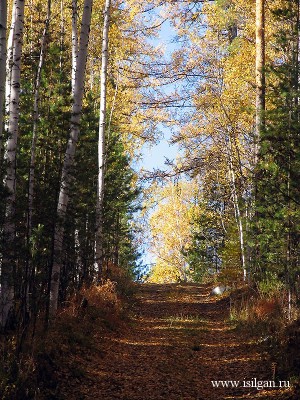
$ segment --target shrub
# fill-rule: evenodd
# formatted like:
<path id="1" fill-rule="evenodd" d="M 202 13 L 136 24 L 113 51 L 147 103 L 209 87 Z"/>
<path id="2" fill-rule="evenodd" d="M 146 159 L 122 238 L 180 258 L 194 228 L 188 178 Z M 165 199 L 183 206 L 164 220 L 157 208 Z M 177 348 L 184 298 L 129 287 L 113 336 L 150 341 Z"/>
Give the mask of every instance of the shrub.
<path id="1" fill-rule="evenodd" d="M 255 334 L 259 333 L 262 335 L 267 335 L 281 332 L 286 323 L 283 303 L 279 297 L 263 296 L 261 292 L 257 291 L 250 287 L 244 289 L 241 296 L 235 296 L 234 291 L 231 297 L 230 315 L 230 319 L 236 323 L 238 328 L 244 328 L 249 332 Z"/>
<path id="2" fill-rule="evenodd" d="M 265 275 L 264 279 L 263 279 L 257 283 L 258 290 L 261 296 L 264 297 L 269 298 L 280 297 L 284 289 L 284 285 L 278 278 L 276 273 L 270 271 L 266 271 Z"/>

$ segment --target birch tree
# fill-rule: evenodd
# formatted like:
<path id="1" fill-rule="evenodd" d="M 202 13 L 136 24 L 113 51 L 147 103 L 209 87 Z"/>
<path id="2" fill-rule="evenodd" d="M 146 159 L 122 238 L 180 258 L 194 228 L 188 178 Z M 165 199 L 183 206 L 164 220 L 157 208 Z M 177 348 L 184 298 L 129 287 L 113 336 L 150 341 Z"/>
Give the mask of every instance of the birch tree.
<path id="1" fill-rule="evenodd" d="M 57 309 L 58 305 L 59 288 L 61 265 L 61 255 L 63 243 L 64 229 L 64 224 L 70 195 L 69 191 L 72 178 L 72 168 L 74 161 L 76 146 L 79 137 L 80 129 L 80 123 L 82 111 L 82 105 L 84 90 L 84 85 L 88 45 L 92 11 L 93 0 L 85 0 L 82 18 L 80 37 L 80 41 L 76 66 L 75 80 L 73 96 L 73 101 L 70 125 L 70 134 L 64 159 L 62 170 L 59 196 L 57 210 L 57 220 L 54 237 L 54 259 L 51 273 L 50 292 L 50 313 L 53 317 Z"/>
<path id="2" fill-rule="evenodd" d="M 7 164 L 6 175 L 4 180 L 4 184 L 7 191 L 5 219 L 3 230 L 5 249 L 3 256 L 1 271 L 1 289 L 0 322 L 3 328 L 8 324 L 13 312 L 14 300 L 14 287 L 13 282 L 14 260 L 15 218 L 16 184 L 16 155 L 18 138 L 19 116 L 20 111 L 19 107 L 20 89 L 20 72 L 23 38 L 24 14 L 25 0 L 15 0 L 13 4 L 8 51 L 6 90 L 6 112 L 8 116 L 6 127 L 8 135 L 5 152 L 5 156 Z"/>
<path id="3" fill-rule="evenodd" d="M 106 115 L 106 99 L 107 89 L 106 85 L 107 77 L 108 55 L 108 38 L 110 14 L 110 0 L 105 0 L 104 16 L 104 20 L 102 40 L 102 60 L 100 82 L 100 106 L 99 129 L 98 154 L 98 181 L 97 194 L 96 217 L 96 226 L 95 249 L 95 267 L 100 277 L 102 273 L 103 249 L 103 212 L 104 190 L 105 157 L 106 152 L 105 149 L 105 137 Z"/>
<path id="4" fill-rule="evenodd" d="M 41 44 L 38 64 L 35 82 L 34 93 L 33 116 L 33 129 L 31 149 L 31 157 L 30 162 L 28 200 L 29 201 L 28 208 L 28 237 L 31 237 L 32 225 L 33 206 L 34 192 L 35 181 L 36 153 L 36 147 L 38 136 L 39 105 L 40 92 L 41 80 L 41 75 L 45 57 L 46 43 L 47 36 L 49 28 L 51 13 L 51 0 L 48 0 L 47 7 L 47 14 L 43 31 L 41 39 Z"/>
<path id="5" fill-rule="evenodd" d="M 260 134 L 262 127 L 263 129 L 265 119 L 264 115 L 265 107 L 265 62 L 265 0 L 256 0 L 256 62 L 255 66 L 256 84 L 256 121 L 255 144 L 255 165 L 258 160 L 259 146 Z"/>
<path id="6" fill-rule="evenodd" d="M 231 135 L 229 132 L 228 138 L 229 144 L 228 148 L 229 168 L 229 176 L 232 195 L 232 199 L 234 208 L 234 212 L 237 226 L 239 234 L 239 241 L 241 253 L 241 261 L 243 272 L 243 277 L 245 282 L 247 277 L 246 262 L 245 254 L 244 233 L 243 222 L 239 202 L 238 192 L 237 191 L 236 176 L 233 164 L 233 149 Z"/>
<path id="7" fill-rule="evenodd" d="M 7 0 L 0 0 L 0 163 L 2 159 L 3 137 L 3 114 L 5 95 L 5 90 L 6 68 L 6 42 L 7 20 Z"/>
<path id="8" fill-rule="evenodd" d="M 76 67 L 78 55 L 78 9 L 77 0 L 72 0 L 72 93 L 74 96 L 76 72 Z"/>

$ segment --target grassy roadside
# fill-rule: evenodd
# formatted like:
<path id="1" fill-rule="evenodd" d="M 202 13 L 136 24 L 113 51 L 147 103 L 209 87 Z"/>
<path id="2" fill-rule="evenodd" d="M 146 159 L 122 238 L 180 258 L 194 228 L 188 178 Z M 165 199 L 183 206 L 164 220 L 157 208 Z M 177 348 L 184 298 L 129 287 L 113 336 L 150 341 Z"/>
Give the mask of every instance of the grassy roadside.
<path id="1" fill-rule="evenodd" d="M 59 382 L 71 379 L 75 384 L 85 377 L 86 372 L 81 360 L 88 357 L 95 351 L 101 351 L 101 335 L 112 334 L 120 331 L 126 327 L 132 294 L 134 290 L 134 285 L 128 282 L 123 287 L 114 282 L 108 280 L 101 285 L 82 289 L 79 294 L 70 298 L 59 312 L 55 320 L 50 325 L 46 333 L 43 329 L 42 316 L 35 326 L 36 333 L 33 339 L 29 334 L 20 354 L 16 357 L 17 334 L 13 333 L 0 337 L 0 345 L 2 362 L 0 366 L 0 400 L 55 400 L 65 399 L 64 395 Z"/>
<path id="2" fill-rule="evenodd" d="M 273 371 L 274 379 L 281 380 L 288 380 L 294 388 L 295 395 L 291 398 L 296 400 L 300 398 L 300 324 L 299 311 L 295 306 L 291 318 L 289 318 L 289 311 L 287 307 L 287 293 L 278 292 L 274 292 L 268 295 L 260 292 L 248 286 L 245 286 L 235 290 L 230 294 L 230 322 L 235 325 L 237 331 L 243 334 L 249 334 L 256 338 L 262 349 L 268 353 L 273 361 Z"/>

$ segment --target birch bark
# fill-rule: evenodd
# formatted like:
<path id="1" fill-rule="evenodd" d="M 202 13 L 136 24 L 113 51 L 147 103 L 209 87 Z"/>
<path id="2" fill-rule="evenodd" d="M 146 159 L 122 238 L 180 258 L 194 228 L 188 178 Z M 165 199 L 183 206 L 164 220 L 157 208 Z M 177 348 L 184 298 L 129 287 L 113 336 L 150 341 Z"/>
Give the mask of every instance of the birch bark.
<path id="1" fill-rule="evenodd" d="M 235 217 L 238 229 L 241 254 L 241 258 L 243 273 L 243 278 L 246 282 L 247 274 L 245 254 L 244 231 L 242 217 L 240 209 L 237 190 L 236 185 L 236 181 L 234 168 L 233 163 L 233 157 L 232 140 L 229 135 L 229 170 L 232 192 L 233 202 L 235 214 Z"/>
<path id="2" fill-rule="evenodd" d="M 77 143 L 80 131 L 80 123 L 82 111 L 82 103 L 84 91 L 84 85 L 88 45 L 92 11 L 93 0 L 85 0 L 81 26 L 80 39 L 80 44 L 76 68 L 75 81 L 73 96 L 73 101 L 70 125 L 70 134 L 64 159 L 62 170 L 59 196 L 57 210 L 57 221 L 54 236 L 54 259 L 51 273 L 50 292 L 50 300 L 49 309 L 51 317 L 55 315 L 58 305 L 59 288 L 61 265 L 61 256 L 64 232 L 64 223 L 69 200 L 69 191 L 72 178 L 72 170 Z"/>
<path id="3" fill-rule="evenodd" d="M 77 0 L 72 0 L 72 95 L 74 95 L 76 78 L 76 67 L 78 55 L 78 9 Z"/>
<path id="4" fill-rule="evenodd" d="M 1 269 L 1 289 L 0 312 L 0 323 L 3 328 L 8 325 L 13 312 L 14 302 L 14 286 L 13 282 L 14 260 L 15 220 L 16 178 L 16 154 L 18 138 L 19 114 L 20 82 L 20 74 L 24 20 L 24 12 L 25 0 L 15 0 L 13 4 L 11 25 L 8 46 L 7 73 L 6 88 L 6 112 L 8 116 L 8 120 L 6 126 L 6 130 L 8 134 L 8 138 L 5 151 L 5 157 L 7 164 L 6 175 L 4 179 L 4 185 L 7 190 L 8 194 L 6 201 L 6 205 L 5 220 L 3 228 L 3 233 L 5 245 Z"/>
<path id="5" fill-rule="evenodd" d="M 106 102 L 107 80 L 108 54 L 108 39 L 110 15 L 110 6 L 111 0 L 105 0 L 104 16 L 104 20 L 102 40 L 102 60 L 100 82 L 100 106 L 99 129 L 98 154 L 98 184 L 97 193 L 96 216 L 95 252 L 95 267 L 99 277 L 100 278 L 102 274 L 103 265 L 103 212 L 104 190 L 105 161 L 106 155 L 105 137 L 106 117 Z"/>
<path id="6" fill-rule="evenodd" d="M 7 22 L 7 0 L 0 0 L 0 164 L 2 161 L 3 139 L 3 122 L 4 118 L 3 118 L 5 95 L 5 91 L 6 69 L 6 44 Z"/>
<path id="7" fill-rule="evenodd" d="M 255 165 L 257 164 L 259 151 L 259 144 L 261 133 L 262 128 L 264 127 L 265 121 L 264 113 L 265 109 L 265 43 L 265 0 L 256 0 L 256 65 L 255 69 L 256 79 L 256 120 L 255 143 Z"/>

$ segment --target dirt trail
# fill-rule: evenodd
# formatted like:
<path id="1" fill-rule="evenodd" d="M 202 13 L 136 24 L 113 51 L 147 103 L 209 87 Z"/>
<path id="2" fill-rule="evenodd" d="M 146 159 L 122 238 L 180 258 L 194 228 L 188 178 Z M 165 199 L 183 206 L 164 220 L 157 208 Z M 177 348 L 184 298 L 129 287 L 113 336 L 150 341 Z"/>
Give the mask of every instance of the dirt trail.
<path id="1" fill-rule="evenodd" d="M 229 304 L 228 299 L 217 299 L 210 296 L 210 287 L 204 285 L 186 284 L 184 285 L 141 285 L 137 295 L 137 301 L 134 308 L 132 321 L 129 328 L 120 335 L 115 334 L 99 337 L 99 352 L 92 352 L 81 363 L 86 372 L 84 378 L 78 378 L 76 382 L 72 381 L 66 389 L 68 399 L 113 400 L 199 400 L 232 399 L 287 399 L 291 398 L 287 391 L 270 389 L 258 391 L 256 387 L 244 387 L 244 381 L 252 381 L 251 385 L 256 386 L 254 379 L 265 381 L 272 380 L 271 362 L 258 343 L 235 330 L 232 324 L 228 323 Z M 238 387 L 214 388 L 211 381 L 239 381 Z"/>

